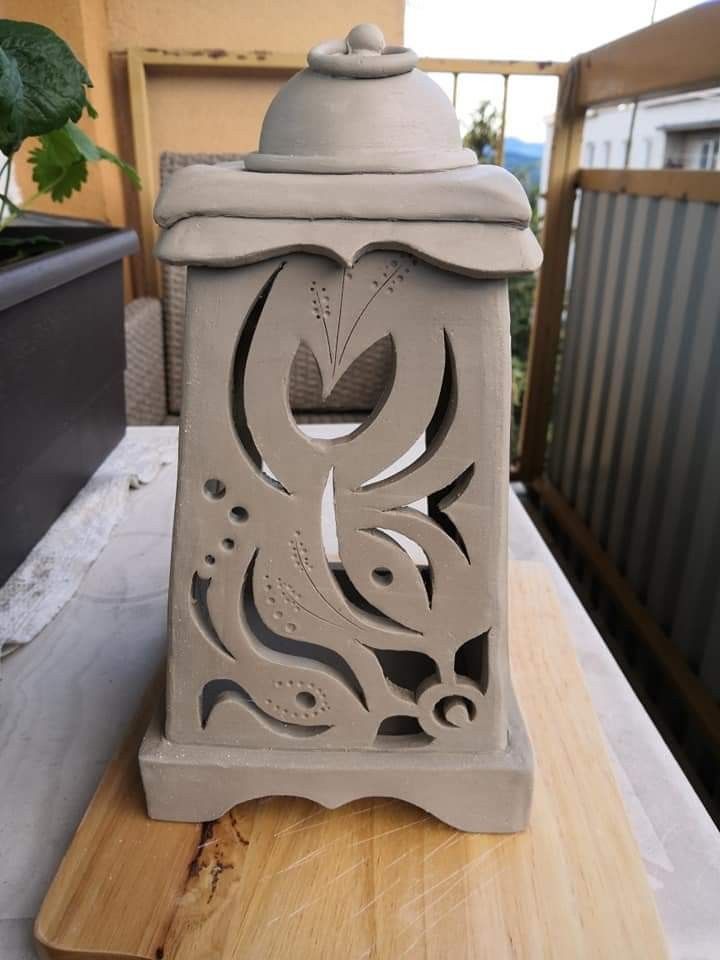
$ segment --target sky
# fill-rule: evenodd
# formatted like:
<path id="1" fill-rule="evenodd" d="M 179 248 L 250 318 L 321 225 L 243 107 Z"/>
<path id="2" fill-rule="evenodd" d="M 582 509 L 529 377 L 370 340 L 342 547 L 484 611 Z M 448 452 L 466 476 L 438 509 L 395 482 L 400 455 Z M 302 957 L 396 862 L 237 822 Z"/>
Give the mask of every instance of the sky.
<path id="1" fill-rule="evenodd" d="M 689 0 L 504 0 L 406 0 L 405 43 L 421 56 L 452 57 L 478 59 L 564 60 L 648 25 L 655 6 L 655 20 L 662 20 L 696 4 Z M 545 119 L 554 112 L 557 82 L 554 78 L 516 77 L 509 81 L 506 135 L 532 142 L 542 142 L 545 138 Z M 467 129 L 472 112 L 480 101 L 488 98 L 500 109 L 502 102 L 502 78 L 493 76 L 461 75 L 458 85 L 457 107 L 462 129 Z M 434 78 L 451 96 L 452 82 L 451 76 L 434 74 Z"/>

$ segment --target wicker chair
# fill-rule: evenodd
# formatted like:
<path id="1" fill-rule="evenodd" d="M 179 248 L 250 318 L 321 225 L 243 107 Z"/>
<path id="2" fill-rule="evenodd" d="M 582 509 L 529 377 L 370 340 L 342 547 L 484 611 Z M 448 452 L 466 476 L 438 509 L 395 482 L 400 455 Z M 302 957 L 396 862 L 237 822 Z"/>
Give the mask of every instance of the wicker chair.
<path id="1" fill-rule="evenodd" d="M 127 306 L 125 319 L 127 348 L 126 399 L 128 424 L 154 424 L 166 422 L 179 414 L 182 396 L 182 355 L 184 334 L 186 271 L 183 267 L 162 265 L 162 301 L 147 298 L 137 299 Z M 392 360 L 387 342 L 381 341 L 360 357 L 340 381 L 326 401 L 322 401 L 320 373 L 316 361 L 307 347 L 302 346 L 293 364 L 290 386 L 290 405 L 300 420 L 311 421 L 351 419 L 365 416 L 373 407 L 390 373 Z M 242 156 L 233 154 L 192 154 L 164 152 L 160 160 L 160 182 L 162 186 L 175 171 L 192 164 L 237 161 Z"/>

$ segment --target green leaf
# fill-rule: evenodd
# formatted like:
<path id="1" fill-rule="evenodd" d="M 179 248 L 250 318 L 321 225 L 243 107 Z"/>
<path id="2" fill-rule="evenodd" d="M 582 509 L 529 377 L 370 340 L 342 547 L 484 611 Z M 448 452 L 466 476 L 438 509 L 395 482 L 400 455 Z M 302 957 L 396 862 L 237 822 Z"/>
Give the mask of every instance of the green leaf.
<path id="1" fill-rule="evenodd" d="M 14 153 L 26 137 L 44 135 L 63 127 L 68 120 L 77 121 L 87 105 L 86 88 L 93 85 L 84 67 L 75 57 L 68 45 L 52 31 L 39 24 L 0 19 L 0 50 L 3 56 L 0 62 L 0 150 L 7 155 Z"/>
<path id="2" fill-rule="evenodd" d="M 101 151 L 88 136 L 75 124 L 71 121 L 68 121 L 64 128 L 80 154 L 87 160 L 93 162 L 101 159 Z"/>
<path id="3" fill-rule="evenodd" d="M 40 137 L 41 145 L 30 152 L 29 161 L 33 168 L 33 179 L 42 193 L 50 192 L 53 200 L 61 202 L 82 186 L 88 175 L 87 160 L 78 148 L 67 128 L 63 128 Z"/>
<path id="4" fill-rule="evenodd" d="M 100 157 L 118 166 L 128 177 L 133 185 L 137 190 L 142 189 L 141 179 L 134 167 L 104 148 L 98 146 Z"/>
<path id="5" fill-rule="evenodd" d="M 88 163 L 100 160 L 106 160 L 115 164 L 126 173 L 135 187 L 140 188 L 140 181 L 135 169 L 104 148 L 96 146 L 88 136 L 72 122 L 69 122 L 61 129 L 40 137 L 41 146 L 34 149 L 29 156 L 29 161 L 33 168 L 33 179 L 42 193 L 50 192 L 53 199 L 60 202 L 82 187 L 88 176 Z"/>
<path id="6" fill-rule="evenodd" d="M 56 238 L 52 238 L 42 235 L 19 237 L 8 237 L 0 234 L 0 266 L 4 266 L 63 247 L 63 241 Z"/>
<path id="7" fill-rule="evenodd" d="M 136 189 L 141 189 L 140 179 L 134 167 L 122 160 L 110 151 L 98 146 L 78 127 L 70 121 L 66 126 L 68 133 L 81 155 L 88 161 L 93 162 L 103 159 L 116 165 L 126 174 Z"/>
<path id="8" fill-rule="evenodd" d="M 17 64 L 14 59 L 10 58 L 0 46 L 0 148 L 7 157 L 16 150 L 22 140 L 22 98 L 23 86 Z"/>

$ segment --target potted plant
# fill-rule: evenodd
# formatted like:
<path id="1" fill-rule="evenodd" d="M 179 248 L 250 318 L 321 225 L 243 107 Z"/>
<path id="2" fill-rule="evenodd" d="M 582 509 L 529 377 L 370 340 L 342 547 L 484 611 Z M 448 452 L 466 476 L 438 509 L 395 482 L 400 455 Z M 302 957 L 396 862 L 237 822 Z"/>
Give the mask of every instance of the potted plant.
<path id="1" fill-rule="evenodd" d="M 0 20 L 0 201 L 0 517 L 0 582 L 7 578 L 121 438 L 125 432 L 122 258 L 138 248 L 135 233 L 87 221 L 30 216 L 25 211 L 42 194 L 60 203 L 84 184 L 90 163 L 105 161 L 117 164 L 138 187 L 136 171 L 108 151 L 98 146 L 76 125 L 84 112 L 97 116 L 86 96 L 92 80 L 62 38 L 39 24 Z M 37 193 L 19 206 L 10 199 L 8 185 L 18 148 L 30 137 L 38 140 L 29 157 Z"/>

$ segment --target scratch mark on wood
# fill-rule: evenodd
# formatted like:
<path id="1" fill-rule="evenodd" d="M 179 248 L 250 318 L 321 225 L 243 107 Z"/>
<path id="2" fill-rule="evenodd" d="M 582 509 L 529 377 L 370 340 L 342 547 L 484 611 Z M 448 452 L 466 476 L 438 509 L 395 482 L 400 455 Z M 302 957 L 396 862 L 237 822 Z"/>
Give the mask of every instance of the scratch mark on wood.
<path id="1" fill-rule="evenodd" d="M 418 849 L 418 845 L 415 845 L 394 859 L 384 867 L 388 869 L 405 859 L 412 852 Z"/>
<path id="2" fill-rule="evenodd" d="M 477 886 L 473 888 L 455 904 L 434 921 L 430 924 L 425 926 L 422 933 L 417 937 L 403 953 L 399 955 L 399 960 L 404 957 L 422 941 L 426 940 L 428 932 L 446 919 L 448 915 L 461 906 L 471 897 L 492 882 L 510 867 L 506 866 L 499 869 L 492 874 Z"/>
<path id="3" fill-rule="evenodd" d="M 313 859 L 332 847 L 337 841 L 319 848 L 300 858 L 282 869 L 273 874 L 262 877 L 262 880 L 268 879 L 268 880 L 286 873 L 307 862 Z"/>
<path id="4" fill-rule="evenodd" d="M 447 837 L 423 858 L 421 863 L 425 863 L 441 850 L 449 847 L 456 843 L 459 839 L 460 835 L 456 833 L 456 834 Z"/>
<path id="5" fill-rule="evenodd" d="M 360 845 L 374 841 L 417 825 L 432 819 L 428 814 L 413 821 L 369 837 L 356 841 L 349 846 L 355 846 Z"/>
<path id="6" fill-rule="evenodd" d="M 202 849 L 210 843 L 213 838 L 215 821 L 203 823 L 200 836 L 199 842 L 194 855 L 188 867 L 187 881 L 199 875 L 202 864 L 200 862 L 202 854 Z"/>
<path id="7" fill-rule="evenodd" d="M 296 868 L 313 859 L 340 843 L 345 841 L 345 837 L 339 837 L 330 843 L 320 847 L 314 850 L 273 874 L 262 876 L 260 880 L 269 880 Z M 354 842 L 348 846 L 353 847 L 365 844 L 395 833 L 402 831 L 418 824 L 433 819 L 428 815 L 424 815 L 416 820 L 403 824 L 399 826 L 372 836 Z"/>
<path id="8" fill-rule="evenodd" d="M 327 812 L 324 808 L 321 808 L 301 818 L 292 824 L 284 828 L 273 835 L 273 839 L 276 839 L 291 831 L 296 827 L 305 822 Z"/>
<path id="9" fill-rule="evenodd" d="M 501 848 L 513 838 L 509 836 L 504 839 L 475 858 L 468 863 L 460 867 L 425 890 L 420 894 L 411 900 L 406 902 L 400 909 L 404 909 L 410 906 L 418 900 L 426 896 L 434 890 L 444 885 L 455 878 L 464 874 Z"/>
<path id="10" fill-rule="evenodd" d="M 353 919 L 357 918 L 384 896 L 388 892 L 397 885 L 400 881 L 404 879 L 404 876 L 400 876 L 387 887 L 376 895 L 374 898 L 369 901 L 359 910 L 353 915 Z"/>
<path id="11" fill-rule="evenodd" d="M 268 922 L 267 926 L 273 924 L 282 919 L 291 919 L 305 910 L 314 904 L 325 899 L 324 892 L 310 900 L 305 902 L 287 915 L 279 915 L 273 918 Z M 363 858 L 326 882 L 320 889 L 323 891 L 349 874 L 359 867 L 367 862 L 366 858 Z"/>

